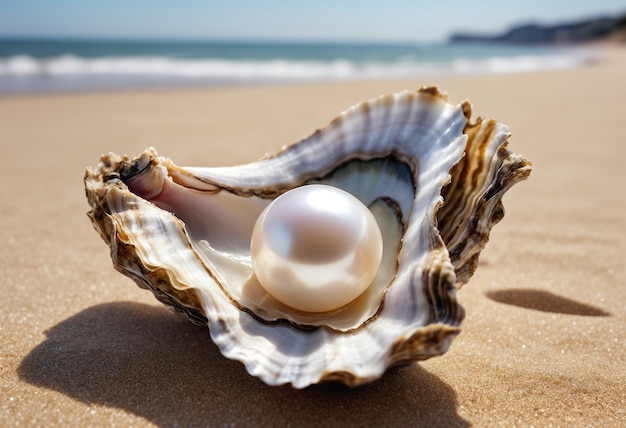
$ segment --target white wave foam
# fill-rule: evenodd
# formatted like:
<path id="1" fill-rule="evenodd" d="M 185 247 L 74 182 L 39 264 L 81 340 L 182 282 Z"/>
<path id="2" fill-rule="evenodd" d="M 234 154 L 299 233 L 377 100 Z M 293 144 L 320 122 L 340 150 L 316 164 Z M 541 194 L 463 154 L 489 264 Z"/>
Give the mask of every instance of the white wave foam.
<path id="1" fill-rule="evenodd" d="M 92 76 L 115 76 L 156 77 L 211 80 L 220 82 L 336 80 L 407 77 L 440 74 L 512 73 L 549 69 L 574 67 L 593 59 L 590 54 L 578 53 L 537 56 L 495 57 L 484 59 L 458 59 L 448 62 L 420 62 L 412 58 L 405 58 L 396 62 L 377 62 L 357 63 L 345 60 L 323 61 L 304 61 L 276 59 L 264 61 L 212 59 L 179 59 L 164 57 L 118 57 L 82 58 L 71 55 L 40 59 L 25 55 L 0 58 L 0 76 L 77 76 L 85 78 Z"/>

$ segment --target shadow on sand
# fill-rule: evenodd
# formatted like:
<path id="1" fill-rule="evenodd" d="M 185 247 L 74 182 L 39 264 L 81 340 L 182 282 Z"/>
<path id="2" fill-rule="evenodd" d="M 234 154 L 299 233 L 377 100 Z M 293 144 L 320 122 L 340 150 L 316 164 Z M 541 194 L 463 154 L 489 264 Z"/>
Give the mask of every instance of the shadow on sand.
<path id="1" fill-rule="evenodd" d="M 497 302 L 539 311 L 562 314 L 588 316 L 610 316 L 611 314 L 599 308 L 551 293 L 546 291 L 534 289 L 506 289 L 493 291 L 486 293 L 487 297 Z"/>
<path id="2" fill-rule="evenodd" d="M 225 359 L 210 340 L 206 329 L 198 327 L 160 307 L 131 303 L 108 303 L 87 309 L 47 330 L 47 339 L 30 352 L 18 369 L 19 376 L 29 383 L 55 390 L 79 400 L 127 410 L 161 426 L 221 426 L 235 424 L 239 426 L 313 426 L 347 425 L 406 426 L 469 426 L 457 413 L 455 392 L 447 385 L 415 363 L 392 369 L 379 381 L 354 389 L 337 384 L 323 384 L 297 391 L 289 386 L 271 387 L 248 375 L 240 363 Z"/>

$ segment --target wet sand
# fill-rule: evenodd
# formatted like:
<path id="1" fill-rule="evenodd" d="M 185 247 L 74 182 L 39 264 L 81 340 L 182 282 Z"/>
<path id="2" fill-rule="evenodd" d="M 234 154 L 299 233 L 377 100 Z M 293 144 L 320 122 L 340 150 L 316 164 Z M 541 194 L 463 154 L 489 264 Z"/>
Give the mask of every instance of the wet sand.
<path id="1" fill-rule="evenodd" d="M 612 48 L 596 63 L 577 69 L 520 74 L 247 88 L 35 95 L 0 98 L 0 139 L 2 147 L 0 215 L 2 309 L 0 316 L 0 426 L 328 426 L 333 424 L 411 426 L 622 426 L 626 424 L 626 182 L 624 130 L 626 99 L 626 49 Z M 503 199 L 508 214 L 493 230 L 476 274 L 458 295 L 468 314 L 447 355 L 390 370 L 381 380 L 354 390 L 334 383 L 297 391 L 288 386 L 273 388 L 248 375 L 241 364 L 223 358 L 204 329 L 171 312 L 112 268 L 108 250 L 88 221 L 82 179 L 85 166 L 96 164 L 102 152 L 137 154 L 150 145 L 182 165 L 230 165 L 251 161 L 304 137 L 354 103 L 387 93 L 435 84 L 448 93 L 451 101 L 472 100 L 474 114 L 498 119 L 511 127 L 510 148 L 534 161 L 534 170 L 529 180 L 514 187 Z"/>

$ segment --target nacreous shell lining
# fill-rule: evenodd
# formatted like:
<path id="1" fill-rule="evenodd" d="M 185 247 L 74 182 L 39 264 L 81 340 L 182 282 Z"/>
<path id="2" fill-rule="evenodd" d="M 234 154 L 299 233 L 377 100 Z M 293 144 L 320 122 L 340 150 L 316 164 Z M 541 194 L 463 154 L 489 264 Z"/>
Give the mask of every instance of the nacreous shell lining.
<path id="1" fill-rule="evenodd" d="M 250 241 L 256 221 L 273 200 L 254 196 L 240 197 L 228 191 L 201 191 L 178 184 L 168 174 L 168 170 L 159 166 L 148 168 L 131 167 L 130 170 L 141 171 L 135 176 L 125 178 L 131 190 L 183 221 L 191 244 L 228 297 L 243 310 L 266 322 L 286 320 L 299 328 L 308 329 L 321 326 L 338 331 L 356 330 L 376 316 L 383 304 L 386 291 L 394 277 L 406 222 L 410 213 L 411 203 L 415 190 L 412 173 L 407 165 L 391 155 L 380 159 L 364 160 L 354 159 L 341 164 L 326 176 L 298 184 L 304 187 L 324 184 L 347 192 L 367 207 L 379 228 L 382 239 L 381 262 L 363 291 L 344 303 L 333 308 L 317 304 L 322 314 L 317 311 L 286 304 L 265 289 L 254 271 L 250 250 Z"/>

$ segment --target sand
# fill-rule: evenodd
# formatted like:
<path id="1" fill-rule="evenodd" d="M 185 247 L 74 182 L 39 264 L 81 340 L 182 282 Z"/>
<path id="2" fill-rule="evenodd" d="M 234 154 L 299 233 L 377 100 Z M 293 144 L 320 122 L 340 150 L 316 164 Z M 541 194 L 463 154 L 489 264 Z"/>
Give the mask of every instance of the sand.
<path id="1" fill-rule="evenodd" d="M 333 424 L 411 426 L 626 426 L 626 170 L 625 166 L 626 49 L 611 49 L 595 64 L 576 69 L 523 74 L 427 78 L 413 80 L 215 89 L 15 96 L 0 98 L 0 137 L 2 156 L 0 199 L 1 280 L 0 343 L 0 426 L 328 426 Z M 455 103 L 470 98 L 476 115 L 494 117 L 509 125 L 513 135 L 510 147 L 535 162 L 531 179 L 516 186 L 504 198 L 507 215 L 494 229 L 475 276 L 458 294 L 467 311 L 462 332 L 445 356 L 390 370 L 381 380 L 357 389 L 331 384 L 298 391 L 288 386 L 273 388 L 248 375 L 241 364 L 224 359 L 210 340 L 206 330 L 169 311 L 112 268 L 107 248 L 88 222 L 82 179 L 85 166 L 97 164 L 100 154 L 110 151 L 135 155 L 149 145 L 183 165 L 229 165 L 251 161 L 303 137 L 357 101 L 426 84 L 438 84 Z"/>

